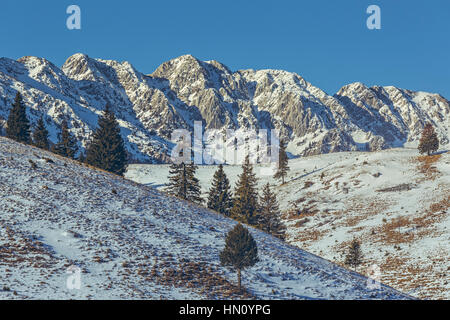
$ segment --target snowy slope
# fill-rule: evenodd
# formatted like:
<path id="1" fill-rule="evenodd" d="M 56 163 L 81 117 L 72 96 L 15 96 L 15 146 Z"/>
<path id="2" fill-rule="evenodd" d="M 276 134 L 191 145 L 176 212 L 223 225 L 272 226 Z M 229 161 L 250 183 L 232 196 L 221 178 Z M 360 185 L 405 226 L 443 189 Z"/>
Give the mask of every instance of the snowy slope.
<path id="1" fill-rule="evenodd" d="M 278 129 L 283 137 L 289 142 L 288 149 L 293 155 L 311 155 L 340 151 L 377 150 L 417 143 L 420 132 L 426 122 L 432 122 L 443 145 L 450 142 L 450 105 L 448 100 L 437 94 L 411 91 L 392 87 L 367 87 L 361 83 L 348 84 L 333 96 L 314 86 L 295 73 L 279 70 L 241 70 L 233 72 L 218 61 L 201 61 L 190 55 L 185 55 L 165 62 L 150 75 L 145 75 L 134 68 L 129 62 L 95 59 L 83 54 L 74 54 L 59 68 L 46 59 L 26 56 L 16 61 L 8 58 L 0 58 L 0 125 L 5 127 L 5 122 L 17 91 L 22 91 L 30 119 L 34 124 L 42 114 L 51 133 L 51 140 L 55 143 L 62 120 L 68 120 L 70 130 L 77 136 L 81 147 L 85 147 L 96 125 L 98 115 L 108 102 L 117 115 L 128 152 L 134 162 L 168 162 L 168 155 L 173 145 L 169 140 L 174 129 L 193 129 L 194 121 L 201 121 L 205 128 L 226 129 Z"/>
<path id="2" fill-rule="evenodd" d="M 207 210 L 165 195 L 155 190 L 104 172 L 89 168 L 32 147 L 22 145 L 0 137 L 0 272 L 3 276 L 0 285 L 0 299 L 109 299 L 114 298 L 137 299 L 169 299 L 242 298 L 234 293 L 235 274 L 222 268 L 218 262 L 218 254 L 223 246 L 225 233 L 232 228 L 235 222 Z M 366 278 L 283 242 L 256 230 L 251 230 L 258 244 L 261 262 L 244 273 L 244 284 L 249 290 L 246 298 L 291 299 L 401 299 L 409 297 L 384 285 L 379 291 L 366 288 Z M 70 290 L 66 287 L 67 267 L 76 266 L 81 268 L 81 290 Z"/>
<path id="3" fill-rule="evenodd" d="M 450 290 L 450 152 L 430 157 L 419 157 L 416 149 L 400 148 L 375 152 L 345 152 L 313 156 L 290 160 L 290 171 L 285 185 L 281 186 L 269 176 L 262 175 L 259 166 L 255 171 L 259 178 L 259 186 L 269 182 L 273 184 L 289 231 L 289 243 L 342 265 L 344 248 L 355 237 L 362 241 L 362 248 L 366 259 L 359 271 L 365 274 L 371 265 L 377 264 L 381 270 L 382 281 L 400 290 L 421 298 L 449 299 Z M 161 188 L 168 175 L 168 167 L 164 165 L 130 165 L 126 176 L 135 181 Z M 205 197 L 209 188 L 216 166 L 199 166 L 198 174 Z M 240 166 L 225 166 L 224 169 L 234 187 L 241 170 Z"/>

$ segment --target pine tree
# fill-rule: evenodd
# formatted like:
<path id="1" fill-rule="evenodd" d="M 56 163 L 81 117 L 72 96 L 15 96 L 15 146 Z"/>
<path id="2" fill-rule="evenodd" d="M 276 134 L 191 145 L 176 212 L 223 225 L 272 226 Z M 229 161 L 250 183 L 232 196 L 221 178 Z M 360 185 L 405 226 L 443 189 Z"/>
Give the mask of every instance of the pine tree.
<path id="1" fill-rule="evenodd" d="M 49 143 L 48 139 L 49 133 L 45 126 L 43 119 L 43 117 L 41 117 L 38 122 L 33 132 L 33 144 L 37 147 L 42 149 L 49 150 Z"/>
<path id="2" fill-rule="evenodd" d="M 26 109 L 23 103 L 21 93 L 17 92 L 13 106 L 9 114 L 7 121 L 6 136 L 16 141 L 24 143 L 30 143 L 30 124 L 26 114 Z"/>
<path id="3" fill-rule="evenodd" d="M 345 260 L 344 264 L 354 268 L 355 272 L 357 267 L 358 266 L 362 263 L 363 255 L 361 249 L 360 243 L 358 240 L 354 239 L 353 240 L 349 247 Z"/>
<path id="4" fill-rule="evenodd" d="M 281 239 L 285 240 L 285 227 L 281 221 L 281 215 L 275 194 L 271 191 L 269 182 L 264 186 L 262 195 L 260 198 L 259 205 L 260 203 L 259 221 L 259 225 L 260 229 Z"/>
<path id="5" fill-rule="evenodd" d="M 81 163 L 84 163 L 86 158 L 85 154 L 81 151 L 79 155 L 77 160 Z"/>
<path id="6" fill-rule="evenodd" d="M 127 162 L 127 155 L 122 137 L 120 133 L 120 128 L 114 114 L 109 105 L 106 105 L 103 115 L 99 118 L 98 127 L 94 133 L 93 138 L 86 151 L 86 163 L 96 167 L 122 176 L 126 170 Z"/>
<path id="7" fill-rule="evenodd" d="M 439 147 L 439 141 L 435 131 L 434 128 L 431 123 L 427 123 L 424 128 L 421 136 L 418 148 L 420 154 L 427 153 L 427 155 L 429 155 L 433 152 L 437 151 Z"/>
<path id="8" fill-rule="evenodd" d="M 187 191 L 186 184 L 187 186 L 186 180 L 187 182 L 186 174 L 184 166 L 184 163 L 178 164 L 172 163 L 169 168 L 169 175 L 168 179 L 169 181 L 166 185 L 165 190 L 168 194 L 179 197 L 186 200 Z"/>
<path id="9" fill-rule="evenodd" d="M 255 175 L 248 155 L 247 155 L 242 166 L 243 173 L 238 176 L 238 181 L 235 190 L 233 204 L 231 211 L 231 216 L 235 219 L 241 222 L 252 225 L 256 225 L 258 221 L 258 202 L 257 183 L 257 179 Z"/>
<path id="10" fill-rule="evenodd" d="M 237 224 L 232 230 L 228 232 L 225 242 L 225 246 L 223 250 L 220 254 L 220 261 L 223 266 L 232 268 L 237 271 L 238 277 L 238 287 L 241 291 L 241 270 L 255 265 L 259 261 L 258 256 L 257 244 L 248 230 L 240 224 Z"/>
<path id="11" fill-rule="evenodd" d="M 283 185 L 285 182 L 285 178 L 287 175 L 287 173 L 290 169 L 288 165 L 288 157 L 286 151 L 286 146 L 287 146 L 284 140 L 281 140 L 280 143 L 279 154 L 278 167 L 277 171 L 274 176 L 275 179 L 281 179 Z"/>
<path id="12" fill-rule="evenodd" d="M 196 164 L 191 163 L 193 164 L 187 164 L 186 166 L 187 180 L 188 183 L 187 188 L 187 195 L 186 200 L 199 204 L 200 204 L 204 201 L 201 197 L 201 189 L 199 179 L 195 176 L 197 168 Z"/>
<path id="13" fill-rule="evenodd" d="M 68 158 L 74 159 L 76 154 L 78 150 L 77 141 L 75 137 L 71 134 L 69 130 L 67 121 L 65 119 L 61 125 L 61 131 L 59 135 L 59 141 L 53 146 L 52 151 L 55 153 Z"/>
<path id="14" fill-rule="evenodd" d="M 213 176 L 213 180 L 211 188 L 209 192 L 207 207 L 216 211 L 226 216 L 230 216 L 230 211 L 233 205 L 232 195 L 231 194 L 229 181 L 223 169 L 223 165 L 220 164 L 218 169 Z"/>
<path id="15" fill-rule="evenodd" d="M 182 163 L 180 164 L 171 164 L 169 172 L 169 182 L 165 189 L 167 193 L 185 200 L 200 204 L 204 201 L 201 197 L 201 188 L 198 180 L 195 176 L 197 166 L 193 164 L 188 164 Z"/>

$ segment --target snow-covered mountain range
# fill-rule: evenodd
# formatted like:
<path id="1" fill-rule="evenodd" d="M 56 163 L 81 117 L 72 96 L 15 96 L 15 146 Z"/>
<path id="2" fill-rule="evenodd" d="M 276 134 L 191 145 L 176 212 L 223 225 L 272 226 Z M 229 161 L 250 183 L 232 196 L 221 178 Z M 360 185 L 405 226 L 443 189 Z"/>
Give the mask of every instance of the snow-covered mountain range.
<path id="1" fill-rule="evenodd" d="M 289 142 L 288 151 L 294 155 L 309 155 L 341 151 L 364 150 L 377 150 L 417 142 L 422 127 L 428 121 L 433 123 L 443 144 L 450 143 L 450 101 L 437 94 L 410 91 L 393 87 L 367 87 L 360 82 L 344 86 L 333 97 L 311 84 L 297 74 L 278 70 L 242 70 L 234 72 L 217 61 L 200 61 L 189 54 L 164 63 L 148 76 L 139 72 L 128 62 L 94 59 L 82 54 L 75 54 L 69 58 L 61 68 L 42 58 L 24 57 L 16 61 L 6 58 L 0 58 L 0 122 L 4 125 L 16 92 L 20 90 L 29 109 L 29 116 L 33 123 L 43 114 L 50 130 L 52 142 L 56 141 L 59 127 L 63 119 L 67 119 L 72 131 L 80 141 L 80 146 L 85 146 L 96 124 L 98 116 L 107 102 L 111 105 L 120 121 L 127 148 L 134 161 L 149 162 L 166 162 L 171 148 L 170 135 L 175 128 L 192 130 L 194 121 L 202 121 L 205 128 L 230 129 L 248 128 L 263 129 L 277 128 Z"/>

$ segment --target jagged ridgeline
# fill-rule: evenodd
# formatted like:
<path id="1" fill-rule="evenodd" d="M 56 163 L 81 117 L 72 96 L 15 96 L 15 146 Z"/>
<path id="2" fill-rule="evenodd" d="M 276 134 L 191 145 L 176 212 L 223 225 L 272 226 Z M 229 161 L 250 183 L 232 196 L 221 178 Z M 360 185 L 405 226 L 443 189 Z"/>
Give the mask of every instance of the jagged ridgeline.
<path id="1" fill-rule="evenodd" d="M 443 145 L 449 143 L 450 104 L 448 100 L 437 94 L 410 91 L 393 87 L 367 87 L 360 83 L 348 84 L 332 97 L 297 74 L 278 70 L 244 70 L 233 72 L 217 61 L 202 62 L 188 54 L 164 63 L 148 76 L 139 72 L 128 62 L 94 59 L 82 54 L 75 54 L 69 58 L 61 68 L 42 58 L 24 57 L 16 61 L 6 58 L 0 58 L 0 121 L 4 127 L 17 92 L 21 92 L 32 127 L 44 116 L 51 143 L 57 142 L 59 129 L 63 120 L 67 120 L 71 132 L 79 142 L 79 150 L 84 151 L 105 105 L 109 104 L 117 117 L 130 161 L 153 162 L 168 162 L 171 148 L 170 137 L 174 129 L 193 129 L 194 121 L 203 121 L 205 128 L 256 129 L 277 128 L 288 142 L 287 151 L 294 155 L 307 155 L 349 150 L 374 150 L 399 146 L 419 140 L 424 123 L 430 122 L 435 126 L 437 135 Z"/>

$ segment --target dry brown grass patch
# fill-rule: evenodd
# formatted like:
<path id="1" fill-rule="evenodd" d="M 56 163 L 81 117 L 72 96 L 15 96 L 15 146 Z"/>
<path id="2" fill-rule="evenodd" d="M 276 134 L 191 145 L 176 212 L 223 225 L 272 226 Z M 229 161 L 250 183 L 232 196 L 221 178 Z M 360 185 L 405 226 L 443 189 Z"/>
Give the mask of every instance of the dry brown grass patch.
<path id="1" fill-rule="evenodd" d="M 433 268 L 432 264 L 416 263 L 408 258 L 390 254 L 380 266 L 381 272 L 381 282 L 385 283 L 404 292 L 415 291 L 417 297 L 422 299 L 431 298 L 436 299 L 443 298 L 445 290 L 440 283 L 440 280 Z M 400 269 L 402 273 L 398 273 Z M 375 261 L 374 263 L 380 263 Z"/>
<path id="2" fill-rule="evenodd" d="M 177 287 L 178 288 L 188 288 L 198 292 L 207 296 L 208 299 L 254 299 L 255 297 L 248 291 L 243 288 L 242 292 L 239 292 L 238 287 L 234 284 L 225 279 L 217 267 L 209 265 L 204 262 L 194 262 L 187 259 L 181 259 L 180 263 L 166 261 L 154 264 L 152 268 L 148 270 L 143 264 L 137 273 L 147 281 L 153 281 L 160 285 Z"/>
<path id="3" fill-rule="evenodd" d="M 358 198 L 353 198 L 346 206 L 348 209 L 343 212 L 345 219 L 338 226 L 343 226 L 354 227 L 360 222 L 365 220 L 372 216 L 376 215 L 387 210 L 391 204 L 391 202 L 385 199 L 373 198 L 368 201 L 363 200 Z"/>
<path id="4" fill-rule="evenodd" d="M 424 174 L 427 179 L 431 179 L 433 180 L 438 176 L 439 172 L 435 166 L 433 165 L 436 163 L 441 159 L 441 154 L 436 155 L 424 156 L 419 156 L 415 159 L 418 161 L 418 170 L 423 174 Z"/>
<path id="5" fill-rule="evenodd" d="M 448 216 L 448 210 L 450 206 L 450 196 L 447 197 L 439 201 L 432 203 L 427 210 L 420 214 L 416 214 L 406 217 L 405 216 L 397 217 L 384 223 L 380 227 L 376 228 L 376 240 L 389 244 L 408 243 L 427 236 L 438 236 L 437 226 L 442 220 Z"/>
<path id="6" fill-rule="evenodd" d="M 294 241 L 299 241 L 303 242 L 310 241 L 317 241 L 323 237 L 325 233 L 326 232 L 313 228 L 306 228 L 301 230 L 297 236 L 295 236 Z"/>

